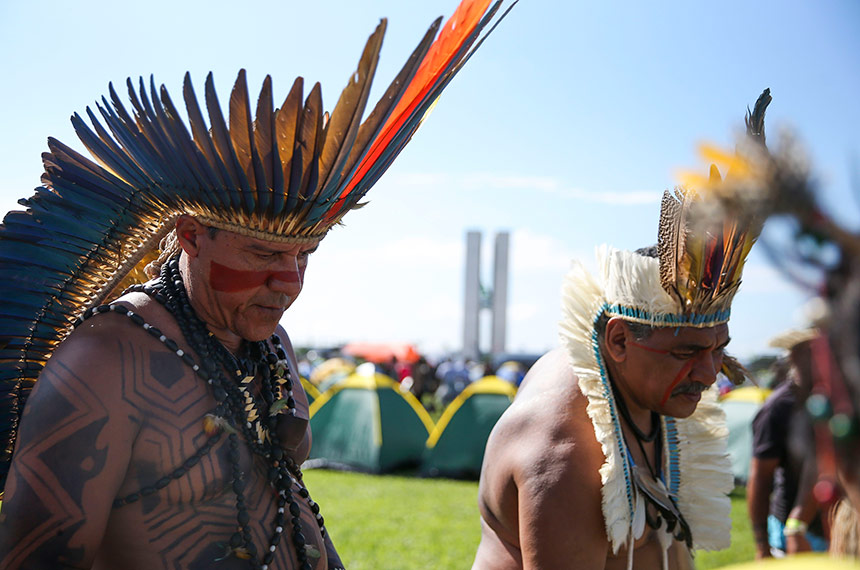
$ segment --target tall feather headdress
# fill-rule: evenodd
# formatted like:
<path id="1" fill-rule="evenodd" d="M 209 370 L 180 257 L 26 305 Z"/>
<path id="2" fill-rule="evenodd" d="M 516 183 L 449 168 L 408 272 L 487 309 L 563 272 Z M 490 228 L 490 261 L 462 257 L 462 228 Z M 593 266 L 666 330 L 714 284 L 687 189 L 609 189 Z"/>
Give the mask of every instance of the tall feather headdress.
<path id="1" fill-rule="evenodd" d="M 708 326 L 728 321 L 732 301 L 741 281 L 742 270 L 751 249 L 762 229 L 763 217 L 727 210 L 715 196 L 723 191 L 722 185 L 732 185 L 745 176 L 743 159 L 739 157 L 725 157 L 731 165 L 724 181 L 716 165 L 711 165 L 708 179 L 697 190 L 680 187 L 671 192 L 665 191 L 662 199 L 658 236 L 659 271 L 661 287 L 677 302 L 678 313 L 688 324 Z M 769 89 L 765 89 L 745 118 L 748 140 L 764 148 L 765 142 L 764 121 L 765 111 L 771 100 Z"/>
<path id="2" fill-rule="evenodd" d="M 724 180 L 715 164 L 710 166 L 709 178 L 694 178 L 695 188 L 682 186 L 663 193 L 657 241 L 657 258 L 646 257 L 629 252 L 607 249 L 598 255 L 604 280 L 608 314 L 655 326 L 685 326 L 708 327 L 728 322 L 731 304 L 741 282 L 742 270 L 751 249 L 761 231 L 764 218 L 753 211 L 747 212 L 727 207 L 719 197 L 727 192 L 727 188 L 743 184 L 746 165 L 741 156 L 719 155 L 730 167 Z M 757 146 L 764 147 L 764 114 L 772 96 L 766 89 L 746 116 L 747 138 Z"/>
<path id="3" fill-rule="evenodd" d="M 31 198 L 19 201 L 28 210 L 8 212 L 0 228 L 0 406 L 0 490 L 4 484 L 20 418 L 28 394 L 55 347 L 68 335 L 76 318 L 88 308 L 107 301 L 158 252 L 158 244 L 181 214 L 191 214 L 208 225 L 272 241 L 300 242 L 320 238 L 350 210 L 355 208 L 408 142 L 437 97 L 509 10 L 499 14 L 502 0 L 463 0 L 443 28 L 441 17 L 433 23 L 366 119 L 362 120 L 387 23 L 384 18 L 368 40 L 356 68 L 331 113 L 324 112 L 319 83 L 304 97 L 302 77 L 297 78 L 282 105 L 274 109 L 271 78 L 266 76 L 253 116 L 244 71 L 240 71 L 230 96 L 228 119 L 222 114 L 210 72 L 204 88 L 208 126 L 187 73 L 182 94 L 188 117 L 187 126 L 165 88 L 128 81 L 129 113 L 112 87 L 95 109 L 86 111 L 91 127 L 76 113 L 72 118 L 73 126 L 95 163 L 52 137 L 44 161 L 43 184 Z"/>

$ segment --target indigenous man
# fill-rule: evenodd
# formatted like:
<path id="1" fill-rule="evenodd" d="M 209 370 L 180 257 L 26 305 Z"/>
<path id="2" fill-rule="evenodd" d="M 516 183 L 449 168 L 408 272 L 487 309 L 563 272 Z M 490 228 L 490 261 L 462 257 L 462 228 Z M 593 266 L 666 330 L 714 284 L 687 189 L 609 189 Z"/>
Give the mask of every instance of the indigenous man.
<path id="1" fill-rule="evenodd" d="M 243 71 L 231 94 L 229 128 L 219 110 L 210 74 L 205 88 L 210 125 L 206 125 L 187 76 L 184 89 L 190 133 L 164 90 L 129 89 L 134 111 L 132 118 L 111 88 L 111 108 L 100 108 L 107 129 L 90 113 L 93 131 L 75 114 L 73 124 L 98 165 L 51 138 L 43 186 L 26 204 L 27 212 L 9 212 L 0 228 L 0 295 L 4 300 L 0 315 L 0 428 L 4 433 L 3 449 L 16 454 L 3 462 L 3 480 L 8 469 L 0 523 L 0 568 L 16 568 L 295 568 L 325 570 L 343 566 L 298 469 L 311 447 L 307 400 L 298 378 L 295 356 L 279 319 L 301 291 L 308 259 L 328 230 L 361 199 L 411 137 L 428 107 L 473 51 L 499 3 L 488 10 L 489 0 L 465 0 L 434 43 L 440 21 L 435 22 L 367 120 L 360 125 L 386 24 L 384 19 L 368 42 L 358 68 L 331 115 L 323 114 L 318 84 L 303 104 L 301 77 L 282 106 L 273 112 L 270 78 L 265 81 L 253 122 Z M 132 284 L 135 270 L 154 258 L 146 284 Z"/>
<path id="2" fill-rule="evenodd" d="M 515 399 L 495 427 L 488 440 L 479 489 L 482 535 L 473 568 L 479 570 L 574 568 L 578 570 L 610 568 L 691 568 L 691 548 L 719 549 L 728 546 L 730 534 L 730 502 L 727 496 L 733 485 L 725 438 L 728 432 L 712 386 L 724 363 L 731 301 L 739 285 L 742 266 L 760 226 L 739 220 L 714 220 L 708 202 L 691 190 L 664 194 L 657 247 L 631 252 L 605 247 L 598 249 L 598 278 L 592 277 L 579 262 L 565 280 L 561 334 L 564 346 L 547 353 L 529 371 Z"/>

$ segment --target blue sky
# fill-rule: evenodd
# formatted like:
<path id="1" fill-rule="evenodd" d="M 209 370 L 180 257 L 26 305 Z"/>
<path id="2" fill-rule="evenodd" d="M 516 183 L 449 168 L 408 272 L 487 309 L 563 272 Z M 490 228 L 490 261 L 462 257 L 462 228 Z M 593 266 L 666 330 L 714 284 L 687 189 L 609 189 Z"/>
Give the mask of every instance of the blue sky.
<path id="1" fill-rule="evenodd" d="M 759 93 L 768 86 L 774 94 L 767 121 L 770 142 L 789 127 L 805 144 L 822 185 L 824 203 L 846 223 L 858 226 L 857 179 L 860 146 L 860 4 L 851 0 L 726 2 L 593 2 L 522 0 L 452 83 L 406 150 L 368 196 L 370 205 L 345 217 L 346 226 L 333 230 L 310 262 L 305 291 L 283 320 L 295 344 L 330 344 L 354 340 L 405 340 L 431 352 L 461 347 L 465 236 L 468 229 L 484 231 L 484 276 L 489 284 L 492 240 L 496 231 L 511 231 L 508 349 L 542 352 L 556 345 L 561 281 L 573 257 L 592 263 L 594 246 L 604 243 L 630 249 L 655 242 L 660 193 L 676 184 L 679 169 L 704 168 L 695 150 L 701 141 L 729 144 Z M 257 1 L 153 1 L 142 3 L 38 1 L 0 3 L 0 48 L 3 78 L 0 91 L 0 211 L 6 211 L 38 185 L 48 135 L 80 148 L 68 119 L 105 95 L 109 81 L 123 93 L 125 78 L 154 75 L 179 101 L 182 76 L 189 70 L 200 94 L 207 71 L 213 71 L 223 105 L 239 69 L 246 68 L 252 92 L 271 73 L 277 100 L 284 98 L 296 75 L 321 83 L 325 108 L 330 110 L 355 66 L 364 43 L 382 16 L 390 19 L 371 100 L 375 101 L 435 17 L 452 14 L 457 0 Z M 733 353 L 746 357 L 766 350 L 767 340 L 785 328 L 802 324 L 799 308 L 807 294 L 787 283 L 758 250 L 752 253 L 730 325 Z M 770 226 L 765 232 L 775 239 L 786 232 Z"/>

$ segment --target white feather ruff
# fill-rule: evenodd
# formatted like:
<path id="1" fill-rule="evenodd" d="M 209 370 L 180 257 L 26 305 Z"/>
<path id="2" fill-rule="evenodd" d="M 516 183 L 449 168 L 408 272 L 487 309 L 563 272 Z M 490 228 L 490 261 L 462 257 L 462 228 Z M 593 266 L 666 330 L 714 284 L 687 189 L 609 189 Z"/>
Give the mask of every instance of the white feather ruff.
<path id="1" fill-rule="evenodd" d="M 628 500 L 629 491 L 621 474 L 623 470 L 622 442 L 616 436 L 611 411 L 611 407 L 604 389 L 594 344 L 593 333 L 594 320 L 601 313 L 606 302 L 602 286 L 588 272 L 580 262 L 575 261 L 565 280 L 562 292 L 563 316 L 560 326 L 561 340 L 567 349 L 581 391 L 588 399 L 587 412 L 594 427 L 596 439 L 601 446 L 605 459 L 600 471 L 602 486 L 602 504 L 607 536 L 615 554 L 627 541 L 631 531 L 632 515 Z"/>
<path id="2" fill-rule="evenodd" d="M 642 256 L 633 252 L 615 249 L 607 246 L 602 246 L 596 251 L 605 290 L 605 296 L 607 304 L 640 309 L 653 316 L 668 314 L 679 314 L 682 308 L 662 287 L 659 276 L 659 259 Z M 645 321 L 649 324 L 658 323 Z M 621 316 L 611 312 L 615 316 Z"/>
<path id="3" fill-rule="evenodd" d="M 565 279 L 562 291 L 562 320 L 560 324 L 560 339 L 566 348 L 581 391 L 588 401 L 587 411 L 605 458 L 600 470 L 603 514 L 608 538 L 614 554 L 634 539 L 634 520 L 641 505 L 632 484 L 625 481 L 624 472 L 626 450 L 619 426 L 613 418 L 614 400 L 604 384 L 594 331 L 594 322 L 607 306 L 615 304 L 647 310 L 652 315 L 678 312 L 678 308 L 659 283 L 659 265 L 657 260 L 603 246 L 597 249 L 600 282 L 575 260 Z M 696 547 L 710 550 L 728 547 L 730 532 L 730 501 L 727 494 L 731 491 L 733 482 L 727 450 L 727 431 L 724 414 L 715 399 L 714 389 L 704 393 L 695 413 L 685 420 L 677 420 L 680 479 L 678 490 L 679 509 L 691 527 Z"/>
<path id="4" fill-rule="evenodd" d="M 727 445 L 728 433 L 725 413 L 717 402 L 717 390 L 715 385 L 703 393 L 695 412 L 688 418 L 674 420 L 678 431 L 680 478 L 678 493 L 678 506 L 691 528 L 696 549 L 717 550 L 726 548 L 730 545 L 731 523 L 731 502 L 728 496 L 734 485 Z"/>

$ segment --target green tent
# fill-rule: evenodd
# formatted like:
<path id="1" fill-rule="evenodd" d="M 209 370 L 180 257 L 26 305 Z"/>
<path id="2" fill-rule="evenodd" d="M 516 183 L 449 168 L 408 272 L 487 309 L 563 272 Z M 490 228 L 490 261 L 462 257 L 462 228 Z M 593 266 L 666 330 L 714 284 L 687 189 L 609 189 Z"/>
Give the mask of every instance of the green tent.
<path id="1" fill-rule="evenodd" d="M 496 376 L 487 376 L 467 386 L 446 408 L 427 441 L 422 467 L 423 474 L 430 476 L 441 476 L 459 478 L 477 478 L 480 473 L 486 443 L 490 433 L 496 422 L 512 401 L 516 393 L 515 385 Z"/>
<path id="2" fill-rule="evenodd" d="M 320 392 L 315 385 L 310 382 L 303 377 L 299 380 L 301 380 L 301 384 L 307 396 L 308 401 L 309 405 L 313 403 L 320 395 Z"/>
<path id="3" fill-rule="evenodd" d="M 419 464 L 428 435 L 434 424 L 426 411 L 411 393 L 401 391 L 399 385 L 387 376 L 377 373 L 366 375 L 355 373 L 324 392 L 310 406 L 310 423 L 313 437 L 309 466 L 350 469 L 378 473 Z"/>

